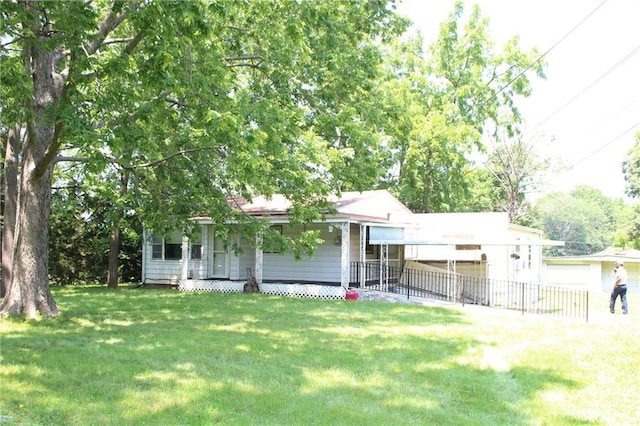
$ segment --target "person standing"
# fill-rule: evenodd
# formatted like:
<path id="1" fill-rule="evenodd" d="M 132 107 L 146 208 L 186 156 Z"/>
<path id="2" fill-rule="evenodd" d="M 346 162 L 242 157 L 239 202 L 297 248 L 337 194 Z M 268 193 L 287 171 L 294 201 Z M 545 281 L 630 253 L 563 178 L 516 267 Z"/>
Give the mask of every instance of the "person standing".
<path id="1" fill-rule="evenodd" d="M 610 301 L 610 312 L 615 314 L 615 303 L 619 294 L 621 301 L 621 306 L 623 314 L 627 314 L 628 310 L 626 292 L 627 294 L 627 283 L 628 277 L 627 272 L 624 267 L 624 261 L 617 261 L 614 271 L 615 271 L 615 281 L 613 289 L 611 294 Z"/>

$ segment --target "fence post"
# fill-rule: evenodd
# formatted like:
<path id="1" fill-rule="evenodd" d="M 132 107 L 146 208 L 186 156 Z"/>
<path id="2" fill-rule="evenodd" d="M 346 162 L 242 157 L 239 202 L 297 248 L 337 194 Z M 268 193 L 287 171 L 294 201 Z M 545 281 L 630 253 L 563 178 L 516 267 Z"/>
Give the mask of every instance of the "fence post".
<path id="1" fill-rule="evenodd" d="M 522 282 L 522 315 L 526 314 L 525 313 L 525 284 L 526 283 Z"/>
<path id="2" fill-rule="evenodd" d="M 585 300 L 586 309 L 585 313 L 586 319 L 587 324 L 589 320 L 589 292 L 587 291 L 585 291 L 585 296 L 586 302 Z"/>

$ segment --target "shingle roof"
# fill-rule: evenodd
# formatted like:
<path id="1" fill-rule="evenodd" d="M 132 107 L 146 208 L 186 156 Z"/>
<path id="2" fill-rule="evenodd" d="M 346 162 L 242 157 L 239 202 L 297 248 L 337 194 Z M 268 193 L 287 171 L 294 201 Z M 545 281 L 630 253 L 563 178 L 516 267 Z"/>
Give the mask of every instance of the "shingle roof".
<path id="1" fill-rule="evenodd" d="M 386 190 L 371 190 L 360 192 L 352 191 L 328 198 L 327 218 L 338 219 L 349 219 L 357 221 L 386 222 L 407 222 L 406 218 L 412 215 L 411 211 Z M 288 211 L 293 205 L 291 201 L 281 194 L 275 194 L 268 197 L 263 195 L 255 196 L 250 200 L 235 198 L 229 200 L 230 207 L 240 209 L 248 215 L 268 218 L 272 220 L 286 220 Z M 206 220 L 206 216 L 193 219 Z M 333 214 L 329 213 L 332 208 L 335 212 Z"/>

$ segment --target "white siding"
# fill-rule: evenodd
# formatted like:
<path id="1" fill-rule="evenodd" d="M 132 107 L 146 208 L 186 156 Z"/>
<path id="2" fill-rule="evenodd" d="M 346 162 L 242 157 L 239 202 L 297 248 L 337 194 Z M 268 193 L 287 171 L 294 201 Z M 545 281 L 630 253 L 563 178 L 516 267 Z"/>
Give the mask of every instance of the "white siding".
<path id="1" fill-rule="evenodd" d="M 575 286 L 585 288 L 593 287 L 593 281 L 598 276 L 594 276 L 591 265 L 587 263 L 577 263 L 573 264 L 547 264 L 544 270 L 544 282 L 549 285 L 568 286 Z"/>
<path id="2" fill-rule="evenodd" d="M 176 283 L 180 280 L 182 264 L 180 260 L 165 260 L 152 258 L 152 243 L 150 238 L 146 238 L 148 236 L 145 232 L 145 237 L 143 243 L 145 246 L 143 262 L 144 264 L 144 275 L 141 280 L 145 283 Z M 206 256 L 207 250 L 205 241 L 203 241 L 203 260 L 189 260 L 188 265 L 189 277 L 194 278 L 206 278 L 207 272 L 207 267 Z"/>
<path id="3" fill-rule="evenodd" d="M 597 259 L 573 260 L 564 260 L 561 258 L 551 258 L 544 261 L 542 281 L 550 285 L 577 286 L 586 290 L 607 293 L 611 291 L 615 279 L 615 275 L 613 269 L 615 265 L 615 261 Z M 627 286 L 629 293 L 636 293 L 640 292 L 640 263 L 633 262 L 629 262 L 625 264 L 629 280 Z"/>
<path id="4" fill-rule="evenodd" d="M 339 284 L 341 280 L 341 245 L 337 243 L 337 237 L 341 237 L 339 223 L 333 223 L 331 233 L 329 223 L 307 225 L 306 229 L 319 231 L 320 238 L 324 240 L 317 248 L 311 257 L 304 255 L 301 260 L 296 260 L 292 254 L 263 253 L 263 281 L 289 281 L 327 283 Z M 150 241 L 145 241 L 145 256 L 143 260 L 145 267 L 145 276 L 142 281 L 149 283 L 176 283 L 180 280 L 181 260 L 162 260 L 152 259 L 152 250 Z M 231 250 L 229 254 L 229 280 L 247 280 L 247 268 L 251 268 L 251 273 L 255 275 L 255 248 L 250 244 L 243 242 L 239 244 L 243 252 L 238 256 Z M 212 278 L 210 274 L 211 248 L 213 243 L 212 228 L 207 225 L 203 235 L 209 236 L 203 239 L 203 259 L 196 261 L 190 260 L 188 268 L 190 272 L 189 277 L 195 279 L 203 279 Z M 350 247 L 349 256 L 351 261 L 359 261 L 359 237 L 360 229 L 359 225 L 351 225 L 349 235 Z M 285 223 L 283 227 L 284 235 L 295 238 L 299 236 L 302 228 L 291 228 Z M 238 233 L 232 233 L 230 238 L 238 240 Z M 373 255 L 367 255 L 368 259 Z"/>
<path id="5" fill-rule="evenodd" d="M 143 278 L 143 282 L 148 283 L 179 283 L 181 271 L 180 261 L 168 261 L 152 260 L 146 264 L 145 275 Z"/>
<path id="6" fill-rule="evenodd" d="M 625 269 L 627 270 L 628 274 L 628 292 L 633 293 L 640 293 L 640 262 L 633 263 L 628 261 L 625 265 Z M 635 306 L 634 309 L 638 309 Z"/>
<path id="7" fill-rule="evenodd" d="M 307 225 L 307 230 L 319 230 L 324 243 L 320 245 L 311 257 L 304 255 L 300 260 L 296 260 L 292 254 L 264 253 L 263 264 L 263 280 L 299 281 L 308 282 L 323 282 L 340 283 L 340 247 L 335 241 L 340 234 L 337 225 L 333 227 L 333 232 L 329 232 L 329 226 L 325 224 Z M 283 226 L 283 234 L 294 238 L 300 234 L 300 230 Z"/>
<path id="8" fill-rule="evenodd" d="M 255 248 L 247 243 L 241 243 L 240 246 L 243 252 L 240 257 L 236 256 L 232 253 L 232 263 L 237 266 L 237 270 L 235 274 L 236 278 L 230 277 L 232 279 L 236 279 L 247 280 L 247 268 L 251 268 L 251 272 L 255 277 Z"/>

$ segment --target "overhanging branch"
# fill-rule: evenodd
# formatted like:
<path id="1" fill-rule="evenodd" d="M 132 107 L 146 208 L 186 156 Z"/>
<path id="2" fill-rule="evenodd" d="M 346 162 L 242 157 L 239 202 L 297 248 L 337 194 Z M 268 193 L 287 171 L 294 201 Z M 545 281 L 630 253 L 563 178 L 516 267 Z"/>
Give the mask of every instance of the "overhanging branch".
<path id="1" fill-rule="evenodd" d="M 87 46 L 86 51 L 88 55 L 94 54 L 103 44 L 109 34 L 125 20 L 129 12 L 135 10 L 141 4 L 142 0 L 135 0 L 126 8 L 120 12 L 116 12 L 113 10 L 101 21 L 96 32 L 94 41 Z"/>
<path id="2" fill-rule="evenodd" d="M 103 155 L 107 163 L 114 164 L 126 170 L 133 170 L 145 168 L 157 167 L 166 163 L 177 157 L 184 156 L 191 153 L 203 151 L 214 150 L 222 158 L 226 158 L 227 155 L 220 146 L 209 146 L 205 147 L 202 147 L 186 149 L 178 151 L 160 159 L 153 161 L 136 165 L 124 163 L 116 158 L 108 155 Z M 91 161 L 90 157 L 72 156 L 66 156 L 60 155 L 56 157 L 55 162 L 68 162 L 87 163 Z"/>
<path id="3" fill-rule="evenodd" d="M 260 55 L 239 55 L 241 56 L 227 57 L 222 58 L 229 64 L 227 66 L 231 68 L 236 67 L 243 67 L 258 68 L 260 64 L 264 61 L 264 57 Z"/>

